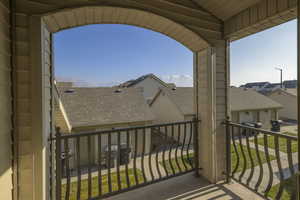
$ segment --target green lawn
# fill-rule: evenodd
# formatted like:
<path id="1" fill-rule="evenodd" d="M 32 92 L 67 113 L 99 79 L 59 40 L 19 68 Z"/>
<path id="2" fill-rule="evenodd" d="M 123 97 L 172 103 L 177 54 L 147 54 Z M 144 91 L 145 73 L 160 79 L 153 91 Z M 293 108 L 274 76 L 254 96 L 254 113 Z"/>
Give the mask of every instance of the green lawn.
<path id="1" fill-rule="evenodd" d="M 178 165 L 176 164 L 176 160 L 173 158 L 171 161 L 175 171 L 175 173 L 179 173 L 179 166 L 183 171 L 185 168 L 182 160 L 180 156 L 178 159 Z M 237 149 L 240 160 L 239 165 L 236 172 L 240 172 L 243 168 L 244 162 L 240 145 L 237 145 Z M 232 170 L 236 167 L 237 163 L 237 155 L 235 152 L 233 145 L 231 145 L 231 156 Z M 245 153 L 246 161 L 246 169 L 247 169 L 251 168 L 251 164 L 249 154 L 246 146 L 243 145 L 243 149 Z M 253 160 L 254 166 L 260 165 L 259 164 L 255 149 L 250 148 L 250 150 Z M 169 163 L 169 159 L 165 161 L 166 165 L 166 169 L 170 175 L 171 173 L 172 175 L 172 169 Z M 266 157 L 264 152 L 260 151 L 259 152 L 259 153 L 262 163 L 266 163 Z M 183 157 L 184 162 L 189 170 L 192 168 L 190 164 L 186 155 L 184 156 Z M 270 155 L 270 160 L 274 160 L 275 156 Z M 189 154 L 190 158 L 193 160 L 193 154 Z M 163 166 L 163 162 L 161 160 L 160 164 Z"/>
<path id="2" fill-rule="evenodd" d="M 279 149 L 282 153 L 283 152 L 287 153 L 287 139 L 279 137 Z M 275 140 L 274 142 L 275 137 L 273 136 L 268 136 L 268 147 L 274 149 L 275 149 Z M 292 144 L 291 147 L 292 153 L 294 153 L 298 151 L 298 148 L 297 141 L 292 141 L 291 144 Z M 265 138 L 262 137 L 258 138 L 258 144 L 264 146 L 264 139 Z M 295 136 L 293 133 L 284 132 L 290 135 Z M 254 140 L 253 139 L 250 141 L 254 143 Z"/>
<path id="3" fill-rule="evenodd" d="M 79 199 L 88 199 L 88 180 L 86 179 L 81 181 L 81 198 Z M 98 190 L 98 176 L 92 178 L 92 197 L 96 197 L 99 195 Z M 77 190 L 77 182 L 72 182 L 70 185 L 70 200 L 76 200 Z M 108 193 L 109 189 L 108 188 L 108 176 L 103 174 L 102 179 L 102 194 Z M 118 191 L 117 177 L 117 173 L 113 173 L 111 174 L 112 180 L 112 190 L 114 191 Z M 121 171 L 120 173 L 122 189 L 127 188 L 126 179 L 126 175 L 125 171 Z M 134 171 L 133 169 L 129 169 L 129 177 L 131 186 L 137 185 L 136 184 L 134 175 Z M 143 178 L 142 173 L 139 169 L 138 169 L 137 168 L 137 173 L 139 184 L 144 182 Z M 62 185 L 62 199 L 65 199 L 66 185 L 64 185 L 66 184 Z"/>
<path id="4" fill-rule="evenodd" d="M 231 145 L 231 156 L 232 170 L 234 170 L 237 164 L 237 158 L 239 157 L 240 158 L 239 165 L 236 172 L 239 172 L 243 170 L 244 162 L 242 151 L 243 148 L 245 154 L 246 160 L 246 169 L 252 168 L 251 167 L 251 163 L 248 150 L 246 146 L 242 145 L 242 146 L 242 148 L 238 145 L 238 143 L 236 143 L 238 154 L 238 155 L 235 153 L 234 147 L 235 146 Z M 250 150 L 252 157 L 254 166 L 255 166 L 259 165 L 258 158 L 257 153 L 256 155 L 256 150 L 252 148 L 250 148 Z M 263 151 L 259 151 L 259 155 L 263 164 L 264 163 L 266 162 L 266 157 L 264 152 Z M 275 156 L 270 155 L 270 160 L 274 160 L 275 158 Z"/>
<path id="5" fill-rule="evenodd" d="M 292 199 L 292 193 L 295 193 L 296 185 L 296 177 L 295 177 L 287 179 L 283 183 L 284 189 L 282 195 L 281 200 L 288 200 Z M 279 188 L 279 184 L 273 186 L 268 194 L 268 197 L 275 199 L 277 193 Z"/>
<path id="6" fill-rule="evenodd" d="M 176 173 L 180 172 L 180 170 L 185 171 L 192 169 L 191 163 L 190 163 L 187 155 L 184 155 L 182 160 L 182 157 L 178 157 L 178 166 L 175 158 L 171 159 L 171 162 L 175 172 Z M 173 173 L 169 160 L 166 160 L 165 163 L 167 172 L 170 174 L 172 174 Z M 191 154 L 190 152 L 189 157 L 191 160 L 191 162 L 193 162 L 193 158 L 194 156 L 192 152 Z M 160 165 L 163 166 L 164 166 L 162 161 L 160 161 Z M 186 164 L 187 169 L 185 168 L 184 163 Z M 180 169 L 178 168 L 180 167 Z"/>

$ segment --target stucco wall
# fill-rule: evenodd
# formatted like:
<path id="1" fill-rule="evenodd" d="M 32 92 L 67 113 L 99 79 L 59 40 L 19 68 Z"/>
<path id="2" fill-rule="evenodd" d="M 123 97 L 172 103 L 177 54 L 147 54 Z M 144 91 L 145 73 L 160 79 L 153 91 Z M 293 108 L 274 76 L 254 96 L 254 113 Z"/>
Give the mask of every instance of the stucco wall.
<path id="1" fill-rule="evenodd" d="M 159 90 L 159 88 L 161 88 L 166 87 L 160 83 L 156 80 L 152 79 L 154 78 L 147 77 L 146 79 L 140 82 L 133 87 L 139 88 L 143 88 L 143 94 L 146 100 L 151 99 L 154 97 Z"/>
<path id="2" fill-rule="evenodd" d="M 278 92 L 274 92 L 268 97 L 279 103 L 283 106 L 283 108 L 279 110 L 279 118 L 285 118 L 290 119 L 297 120 L 297 97 L 277 91 Z"/>
<path id="3" fill-rule="evenodd" d="M 10 47 L 10 26 L 9 5 L 8 1 L 0 1 L 0 100 L 0 125 L 1 129 L 0 134 L 0 199 L 8 200 L 12 199 L 12 162 L 11 139 L 11 119 L 12 109 L 11 100 L 12 102 L 11 93 L 11 65 L 10 60 L 11 56 Z"/>

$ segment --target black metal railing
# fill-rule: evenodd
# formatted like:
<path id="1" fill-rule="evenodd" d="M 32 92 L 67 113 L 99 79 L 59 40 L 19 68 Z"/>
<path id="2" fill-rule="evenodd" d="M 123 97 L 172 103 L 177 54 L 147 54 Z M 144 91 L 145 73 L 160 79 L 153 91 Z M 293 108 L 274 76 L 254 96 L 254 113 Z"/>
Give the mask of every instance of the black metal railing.
<path id="1" fill-rule="evenodd" d="M 234 123 L 226 122 L 227 142 L 227 180 L 233 179 L 260 195 L 268 199 L 297 199 L 297 185 L 298 163 L 297 155 L 298 148 L 297 137 L 290 134 L 284 134 L 250 127 Z"/>
<path id="2" fill-rule="evenodd" d="M 197 152 L 195 148 L 197 139 L 194 133 L 197 129 L 199 120 L 188 121 L 128 128 L 89 132 L 85 133 L 63 134 L 57 129 L 56 137 L 54 138 L 56 146 L 56 199 L 63 199 L 68 200 L 79 199 L 97 199 L 133 189 L 190 172 L 197 170 L 197 162 L 194 158 Z M 159 133 L 161 140 L 158 142 L 152 142 L 152 135 Z"/>

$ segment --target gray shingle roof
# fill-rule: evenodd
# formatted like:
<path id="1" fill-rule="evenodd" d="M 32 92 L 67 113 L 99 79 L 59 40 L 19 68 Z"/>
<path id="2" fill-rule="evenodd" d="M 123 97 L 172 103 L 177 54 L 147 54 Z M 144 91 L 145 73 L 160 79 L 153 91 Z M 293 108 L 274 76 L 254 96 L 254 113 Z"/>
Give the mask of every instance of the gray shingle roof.
<path id="1" fill-rule="evenodd" d="M 282 106 L 278 103 L 267 97 L 251 89 L 235 88 L 230 88 L 230 99 L 231 111 L 257 110 L 264 109 L 281 108 Z M 164 89 L 170 98 L 178 107 L 182 112 L 185 115 L 193 114 L 194 112 L 193 96 L 194 96 L 193 92 L 194 92 L 192 87 L 177 87 L 176 90 Z"/>
<path id="2" fill-rule="evenodd" d="M 185 115 L 189 115 L 194 114 L 194 104 L 193 95 L 194 89 L 191 87 L 178 87 L 174 90 L 175 89 L 164 89 L 164 90 L 168 95 L 173 102 L 174 103 L 177 105 L 181 112 Z"/>
<path id="3" fill-rule="evenodd" d="M 58 88 L 61 100 L 69 120 L 72 127 L 93 126 L 98 126 L 119 123 L 125 123 L 147 121 L 153 120 L 154 117 L 145 101 L 141 90 L 136 88 L 124 88 L 120 90 L 122 92 L 116 92 L 116 88 L 79 88 Z"/>
<path id="4" fill-rule="evenodd" d="M 253 110 L 266 109 L 277 108 L 281 108 L 282 106 L 278 103 L 267 97 L 253 90 L 247 90 L 240 88 L 230 88 L 230 100 L 231 110 L 234 111 Z"/>

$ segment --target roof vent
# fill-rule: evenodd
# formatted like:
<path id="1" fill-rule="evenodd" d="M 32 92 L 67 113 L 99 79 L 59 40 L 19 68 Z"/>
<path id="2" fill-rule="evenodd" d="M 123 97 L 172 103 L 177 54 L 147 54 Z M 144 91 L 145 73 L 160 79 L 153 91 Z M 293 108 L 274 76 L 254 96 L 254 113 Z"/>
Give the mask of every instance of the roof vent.
<path id="1" fill-rule="evenodd" d="M 74 93 L 76 91 L 73 89 L 68 89 L 63 92 L 65 93 Z"/>
<path id="2" fill-rule="evenodd" d="M 123 91 L 119 88 L 115 90 L 115 93 L 121 93 Z"/>

